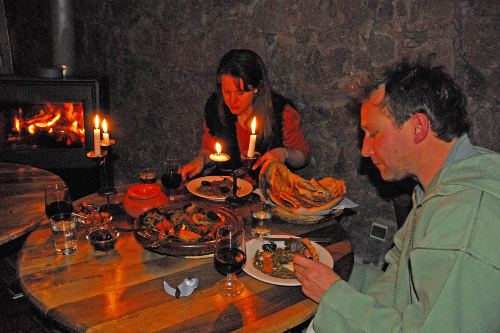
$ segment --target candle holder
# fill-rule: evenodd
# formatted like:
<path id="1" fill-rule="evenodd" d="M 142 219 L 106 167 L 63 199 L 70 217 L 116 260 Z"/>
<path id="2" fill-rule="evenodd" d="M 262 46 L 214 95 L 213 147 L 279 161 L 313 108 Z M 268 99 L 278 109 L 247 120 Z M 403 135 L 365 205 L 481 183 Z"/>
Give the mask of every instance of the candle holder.
<path id="1" fill-rule="evenodd" d="M 230 160 L 230 156 L 224 153 L 220 153 L 222 154 L 211 154 L 210 156 L 210 160 L 214 162 L 215 162 L 216 168 L 216 174 L 219 175 L 226 175 L 230 174 L 233 170 L 226 170 L 221 168 L 221 164 Z"/>
<path id="2" fill-rule="evenodd" d="M 118 204 L 110 204 L 110 195 L 117 195 L 117 190 L 113 186 L 109 185 L 109 182 L 106 170 L 106 158 L 108 155 L 108 147 L 111 147 L 115 142 L 114 140 L 110 140 L 109 144 L 105 144 L 104 140 L 100 140 L 100 146 L 105 149 L 101 149 L 101 155 L 96 156 L 94 151 L 88 152 L 87 155 L 90 158 L 97 159 L 98 169 L 98 174 L 101 188 L 97 192 L 99 195 L 107 197 L 107 203 L 101 206 L 99 210 L 103 212 L 106 212 L 111 215 L 120 211 Z"/>
<path id="3" fill-rule="evenodd" d="M 259 173 L 258 171 L 254 170 L 251 169 L 254 164 L 262 155 L 258 152 L 254 152 L 254 156 L 249 158 L 247 150 L 241 153 L 241 160 L 243 167 L 248 167 L 249 169 L 250 170 L 242 177 L 245 178 L 250 177 L 252 180 L 252 185 L 256 185 L 258 183 Z"/>

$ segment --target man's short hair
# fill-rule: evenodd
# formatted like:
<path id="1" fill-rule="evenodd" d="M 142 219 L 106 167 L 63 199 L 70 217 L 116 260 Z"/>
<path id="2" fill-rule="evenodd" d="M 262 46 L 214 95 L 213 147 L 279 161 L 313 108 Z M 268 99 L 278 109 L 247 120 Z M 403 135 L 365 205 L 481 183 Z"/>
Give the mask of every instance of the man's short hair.
<path id="1" fill-rule="evenodd" d="M 429 63 L 419 62 L 412 64 L 405 59 L 393 66 L 386 68 L 380 78 L 367 91 L 367 97 L 379 87 L 385 84 L 385 93 L 381 106 L 385 106 L 389 116 L 393 118 L 396 125 L 401 127 L 409 118 L 418 113 L 424 113 L 430 121 L 431 129 L 436 134 L 438 138 L 448 143 L 453 139 L 469 132 L 470 126 L 467 114 L 467 98 L 460 87 L 442 67 L 432 67 Z"/>

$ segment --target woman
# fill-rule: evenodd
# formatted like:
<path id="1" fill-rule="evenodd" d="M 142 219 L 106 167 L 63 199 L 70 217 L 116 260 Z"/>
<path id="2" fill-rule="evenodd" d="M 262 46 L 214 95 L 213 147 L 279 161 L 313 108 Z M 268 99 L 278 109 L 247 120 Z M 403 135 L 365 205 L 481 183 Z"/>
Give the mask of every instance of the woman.
<path id="1" fill-rule="evenodd" d="M 199 174 L 210 160 L 209 155 L 215 152 L 216 141 L 222 146 L 222 151 L 230 156 L 230 160 L 222 164 L 220 169 L 229 169 L 233 170 L 241 166 L 241 153 L 248 150 L 251 132 L 251 124 L 254 117 L 256 118 L 256 129 L 257 139 L 255 150 L 263 155 L 253 164 L 253 171 L 268 159 L 276 159 L 294 168 L 306 166 L 310 159 L 310 145 L 305 137 L 299 113 L 295 110 L 291 101 L 271 92 L 267 76 L 267 71 L 261 58 L 253 51 L 242 49 L 234 49 L 225 54 L 221 60 L 216 75 L 216 91 L 208 100 L 205 106 L 204 117 L 204 134 L 199 155 L 192 161 L 181 169 L 183 179 Z"/>

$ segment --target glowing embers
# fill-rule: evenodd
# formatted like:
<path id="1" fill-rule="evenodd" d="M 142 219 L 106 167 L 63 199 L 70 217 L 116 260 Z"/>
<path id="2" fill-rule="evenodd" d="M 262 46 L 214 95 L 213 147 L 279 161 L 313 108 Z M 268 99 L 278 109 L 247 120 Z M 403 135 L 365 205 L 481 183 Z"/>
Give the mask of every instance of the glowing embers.
<path id="1" fill-rule="evenodd" d="M 82 103 L 45 103 L 47 104 L 24 105 L 14 109 L 13 107 L 3 111 L 3 118 L 12 124 L 4 135 L 2 147 L 19 149 L 32 147 L 49 148 L 84 148 L 85 144 L 85 137 L 84 120 Z"/>

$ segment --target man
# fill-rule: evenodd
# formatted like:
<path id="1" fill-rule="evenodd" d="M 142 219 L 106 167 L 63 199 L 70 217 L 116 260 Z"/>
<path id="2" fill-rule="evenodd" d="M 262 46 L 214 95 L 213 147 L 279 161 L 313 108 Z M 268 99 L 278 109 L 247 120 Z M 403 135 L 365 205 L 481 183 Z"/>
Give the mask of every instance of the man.
<path id="1" fill-rule="evenodd" d="M 393 69 L 389 69 L 370 91 L 361 108 L 361 127 L 365 133 L 361 155 L 371 158 L 385 180 L 393 181 L 412 176 L 418 183 L 413 194 L 413 207 L 403 226 L 396 234 L 394 240 L 395 245 L 386 256 L 388 267 L 385 273 L 373 282 L 365 294 L 359 292 L 324 265 L 295 255 L 296 273 L 304 293 L 319 304 L 318 311 L 309 330 L 320 332 L 499 332 L 500 325 L 500 155 L 472 145 L 467 136 L 469 126 L 466 109 L 466 98 L 453 79 L 440 68 L 403 61 Z"/>

